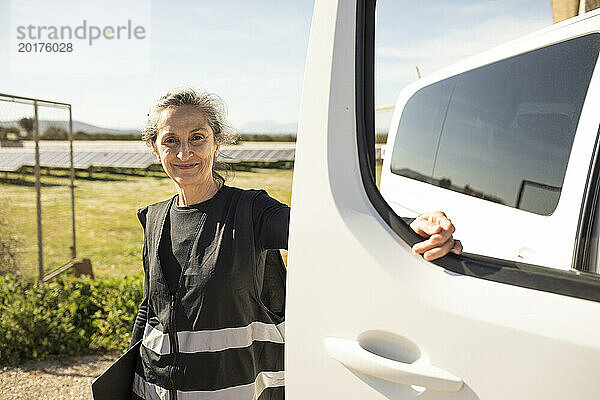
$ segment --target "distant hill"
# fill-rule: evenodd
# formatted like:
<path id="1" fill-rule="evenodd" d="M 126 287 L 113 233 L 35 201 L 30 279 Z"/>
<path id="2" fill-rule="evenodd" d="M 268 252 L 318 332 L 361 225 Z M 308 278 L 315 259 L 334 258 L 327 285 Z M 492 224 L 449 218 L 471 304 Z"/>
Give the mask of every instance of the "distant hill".
<path id="1" fill-rule="evenodd" d="M 120 134 L 139 134 L 141 131 L 131 130 L 122 130 L 118 129 L 104 128 L 78 121 L 73 121 L 73 132 L 82 131 L 89 134 L 101 133 Z M 62 128 L 68 131 L 68 121 L 39 120 L 39 132 L 42 133 L 49 127 L 53 126 Z M 18 125 L 18 121 L 0 121 L 0 126 L 9 126 Z"/>
<path id="2" fill-rule="evenodd" d="M 297 130 L 297 123 L 281 123 L 266 120 L 264 121 L 251 121 L 243 124 L 238 130 L 239 133 L 251 135 L 256 134 L 265 134 L 269 135 L 274 134 L 296 134 Z M 104 128 L 79 121 L 73 121 L 73 132 L 83 131 L 88 134 L 104 133 L 113 134 L 140 134 L 142 130 Z M 41 134 L 50 126 L 60 127 L 66 130 L 68 129 L 68 121 L 39 120 L 39 130 Z M 18 125 L 18 121 L 13 120 L 11 121 L 0 121 L 0 126 L 5 126 Z"/>

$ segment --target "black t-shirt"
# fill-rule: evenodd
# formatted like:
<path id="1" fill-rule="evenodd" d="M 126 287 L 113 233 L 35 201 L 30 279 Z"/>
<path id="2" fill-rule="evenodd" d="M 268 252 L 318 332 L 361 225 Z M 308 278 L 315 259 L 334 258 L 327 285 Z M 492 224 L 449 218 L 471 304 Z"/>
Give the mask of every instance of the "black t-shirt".
<path id="1" fill-rule="evenodd" d="M 167 281 L 171 294 L 176 291 L 181 272 L 189 256 L 196 229 L 200 228 L 200 235 L 205 231 L 219 233 L 219 229 L 206 229 L 212 225 L 219 224 L 227 212 L 227 208 L 234 191 L 231 187 L 223 185 L 212 198 L 202 202 L 185 206 L 178 206 L 178 195 L 176 195 L 165 221 L 164 229 L 159 246 L 159 255 L 163 269 L 163 273 Z M 253 219 L 255 226 L 255 242 L 259 249 L 287 249 L 289 225 L 289 207 L 269 196 L 266 192 L 261 192 L 255 199 L 253 205 Z M 210 238 L 204 238 L 203 243 L 215 242 Z M 203 214 L 206 214 L 204 225 L 200 225 Z"/>

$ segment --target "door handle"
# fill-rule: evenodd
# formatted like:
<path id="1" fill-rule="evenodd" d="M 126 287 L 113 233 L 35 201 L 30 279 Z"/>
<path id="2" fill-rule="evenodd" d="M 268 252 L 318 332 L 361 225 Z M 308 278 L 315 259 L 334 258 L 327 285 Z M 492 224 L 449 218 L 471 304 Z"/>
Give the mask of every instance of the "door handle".
<path id="1" fill-rule="evenodd" d="M 348 368 L 364 374 L 400 384 L 420 386 L 430 390 L 438 391 L 453 392 L 460 390 L 463 385 L 463 380 L 431 364 L 427 361 L 419 360 L 414 363 L 406 363 L 383 357 L 365 349 L 356 341 L 331 337 L 324 339 L 326 349 L 329 355 Z"/>

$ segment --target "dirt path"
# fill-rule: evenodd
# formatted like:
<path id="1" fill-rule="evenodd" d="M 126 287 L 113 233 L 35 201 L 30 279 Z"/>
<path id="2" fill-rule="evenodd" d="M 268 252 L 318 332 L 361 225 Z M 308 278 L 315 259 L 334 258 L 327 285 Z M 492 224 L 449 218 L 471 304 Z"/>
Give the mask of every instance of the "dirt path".
<path id="1" fill-rule="evenodd" d="M 0 400 L 88 400 L 92 399 L 91 388 L 91 381 L 105 370 L 119 356 L 108 354 L 106 355 L 92 355 L 79 357 L 75 359 L 62 360 L 58 361 L 28 362 L 18 367 L 0 367 Z"/>

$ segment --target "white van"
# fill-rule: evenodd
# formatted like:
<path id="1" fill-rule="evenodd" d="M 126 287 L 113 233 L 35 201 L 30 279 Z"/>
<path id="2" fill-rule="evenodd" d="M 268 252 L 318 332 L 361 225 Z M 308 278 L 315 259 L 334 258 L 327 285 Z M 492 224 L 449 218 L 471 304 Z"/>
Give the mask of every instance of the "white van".
<path id="1" fill-rule="evenodd" d="M 443 209 L 457 227 L 465 251 L 505 259 L 565 269 L 575 267 L 573 258 L 577 240 L 581 235 L 582 213 L 600 119 L 600 73 L 594 73 L 600 45 L 600 13 L 594 12 L 561 23 L 462 61 L 417 81 L 403 90 L 398 98 L 388 137 L 381 181 L 381 193 L 399 215 L 412 215 L 434 209 Z M 590 260 L 589 269 L 598 271 L 597 260 Z"/>
<path id="2" fill-rule="evenodd" d="M 385 165 L 384 198 L 375 185 L 374 112 L 374 0 L 316 0 L 304 80 L 292 192 L 286 307 L 286 399 L 291 400 L 320 399 L 335 400 L 382 399 L 459 400 L 522 399 L 535 400 L 594 399 L 600 398 L 600 278 L 584 260 L 595 260 L 593 243 L 597 241 L 595 211 L 598 188 L 597 136 L 600 119 L 600 71 L 595 69 L 600 18 L 597 12 L 570 20 L 422 79 L 402 93 L 394 123 L 402 128 L 402 115 L 423 92 L 439 90 L 440 108 L 464 107 L 463 114 L 444 116 L 454 119 L 454 137 L 443 132 L 433 160 L 447 168 L 437 176 L 431 165 L 414 163 L 415 148 L 436 144 L 436 135 L 412 141 L 410 135 L 392 133 Z M 411 244 L 418 240 L 398 214 L 442 208 L 454 220 L 466 249 L 484 254 L 449 255 L 432 263 L 410 252 Z M 451 97 L 468 91 L 460 86 L 460 79 L 490 72 L 488 65 L 509 71 L 504 85 L 494 92 L 477 93 L 498 76 L 481 79 L 464 101 L 477 96 L 478 103 L 453 104 Z M 542 65 L 530 67 L 541 54 L 550 62 L 564 52 L 572 56 L 554 68 L 567 70 L 568 81 L 557 78 L 551 88 L 542 85 L 547 74 L 555 73 Z M 505 98 L 511 89 L 516 97 L 508 109 L 488 108 L 489 102 Z M 469 117 L 468 107 L 488 107 L 478 118 Z M 478 179 L 464 178 L 464 165 L 478 171 L 467 171 Z M 493 258 L 521 258 L 529 263 Z M 482 153 L 491 144 L 497 153 Z M 475 241 L 484 235 L 490 245 Z M 405 145 L 405 158 L 396 157 Z M 516 137 L 529 127 L 531 134 Z M 490 184 L 485 175 L 497 177 Z M 507 167 L 510 174 L 495 171 Z M 437 116 L 423 122 L 435 123 Z"/>

